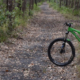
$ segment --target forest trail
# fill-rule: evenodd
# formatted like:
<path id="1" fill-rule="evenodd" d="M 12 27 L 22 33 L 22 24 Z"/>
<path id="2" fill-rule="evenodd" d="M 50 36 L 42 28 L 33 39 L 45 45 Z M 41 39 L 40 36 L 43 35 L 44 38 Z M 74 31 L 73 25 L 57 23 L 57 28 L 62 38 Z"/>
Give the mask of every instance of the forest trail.
<path id="1" fill-rule="evenodd" d="M 50 62 L 50 61 L 47 54 L 47 50 L 49 45 L 52 40 L 58 37 L 64 36 L 62 35 L 62 31 L 64 26 L 65 21 L 69 21 L 63 17 L 60 13 L 55 10 L 54 11 L 51 7 L 50 9 L 49 6 L 46 2 L 40 6 L 41 10 L 38 14 L 34 15 L 32 19 L 29 21 L 30 23 L 27 28 L 25 27 L 24 26 L 23 32 L 20 33 L 21 39 L 16 39 L 12 38 L 6 43 L 1 43 L 0 46 L 0 80 L 80 80 L 77 78 L 76 69 L 76 63 L 77 65 L 76 57 L 74 60 L 71 64 L 65 67 L 60 67 L 56 66 Z M 73 38 L 73 43 L 76 44 L 77 44 L 75 40 Z"/>

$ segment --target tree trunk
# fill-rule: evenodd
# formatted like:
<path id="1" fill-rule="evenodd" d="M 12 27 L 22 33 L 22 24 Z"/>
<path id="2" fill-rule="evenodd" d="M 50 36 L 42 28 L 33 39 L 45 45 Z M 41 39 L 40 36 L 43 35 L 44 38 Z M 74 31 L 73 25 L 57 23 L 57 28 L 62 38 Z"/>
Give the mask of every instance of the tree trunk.
<path id="1" fill-rule="evenodd" d="M 61 0 L 60 1 L 60 9 L 61 7 Z"/>
<path id="2" fill-rule="evenodd" d="M 21 10 L 21 0 L 18 0 L 18 5 L 16 6 L 20 9 L 18 10 Z"/>
<path id="3" fill-rule="evenodd" d="M 37 7 L 37 0 L 35 0 L 35 3 Z"/>
<path id="4" fill-rule="evenodd" d="M 66 0 L 66 3 L 65 5 L 67 8 L 68 4 L 68 0 Z"/>
<path id="5" fill-rule="evenodd" d="M 23 1 L 22 6 L 23 16 L 24 14 L 24 13 L 26 9 L 26 2 L 28 1 L 24 0 Z"/>
<path id="6" fill-rule="evenodd" d="M 72 0 L 71 4 L 71 8 L 73 8 L 74 2 L 73 0 Z"/>
<path id="7" fill-rule="evenodd" d="M 14 8 L 13 3 L 15 1 L 9 0 L 5 1 L 7 2 L 7 10 L 10 12 L 12 12 Z M 12 19 L 13 19 L 11 14 L 8 15 L 9 21 L 9 27 L 8 28 L 10 32 L 13 30 L 12 25 Z"/>

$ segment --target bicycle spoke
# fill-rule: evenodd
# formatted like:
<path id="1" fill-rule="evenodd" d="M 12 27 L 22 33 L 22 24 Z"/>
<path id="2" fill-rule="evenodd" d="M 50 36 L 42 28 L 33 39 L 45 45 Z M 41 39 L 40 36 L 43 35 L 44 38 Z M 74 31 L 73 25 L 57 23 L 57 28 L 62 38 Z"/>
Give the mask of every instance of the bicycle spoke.
<path id="1" fill-rule="evenodd" d="M 61 53 L 60 52 L 62 45 L 62 43 L 64 42 L 60 41 L 58 42 L 57 42 L 52 46 L 51 51 L 51 55 L 54 60 L 59 63 L 67 62 L 70 58 L 71 57 L 71 53 L 69 52 L 71 52 L 71 48 L 70 48 L 69 44 L 66 43 L 65 46 L 64 50 L 65 48 L 65 52 Z"/>

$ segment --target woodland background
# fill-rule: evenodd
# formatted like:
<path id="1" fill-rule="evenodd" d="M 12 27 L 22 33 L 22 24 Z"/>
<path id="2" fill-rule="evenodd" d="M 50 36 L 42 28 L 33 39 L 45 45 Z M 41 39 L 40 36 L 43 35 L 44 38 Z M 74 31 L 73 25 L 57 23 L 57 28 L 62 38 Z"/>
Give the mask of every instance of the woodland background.
<path id="1" fill-rule="evenodd" d="M 42 2 L 47 1 L 52 2 L 50 3 L 54 8 L 55 9 L 59 10 L 57 11 L 62 11 L 62 13 L 66 13 L 70 15 L 70 14 L 76 16 L 80 16 L 80 0 L 0 0 L 0 42 L 2 42 L 6 40 L 9 36 L 11 36 L 12 33 L 16 27 L 16 26 L 23 25 L 24 27 L 24 23 L 33 15 L 34 11 L 38 11 L 39 9 L 38 4 L 39 6 Z"/>

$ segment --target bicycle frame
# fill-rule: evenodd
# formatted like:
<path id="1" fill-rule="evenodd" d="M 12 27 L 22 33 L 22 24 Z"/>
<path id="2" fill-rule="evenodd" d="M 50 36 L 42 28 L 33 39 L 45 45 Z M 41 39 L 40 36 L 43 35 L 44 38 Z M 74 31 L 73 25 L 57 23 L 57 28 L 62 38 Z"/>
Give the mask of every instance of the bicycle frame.
<path id="1" fill-rule="evenodd" d="M 68 27 L 68 31 L 72 33 L 80 43 L 80 38 L 78 36 L 75 32 L 77 32 L 80 36 L 80 31 L 73 28 L 72 27 Z"/>

